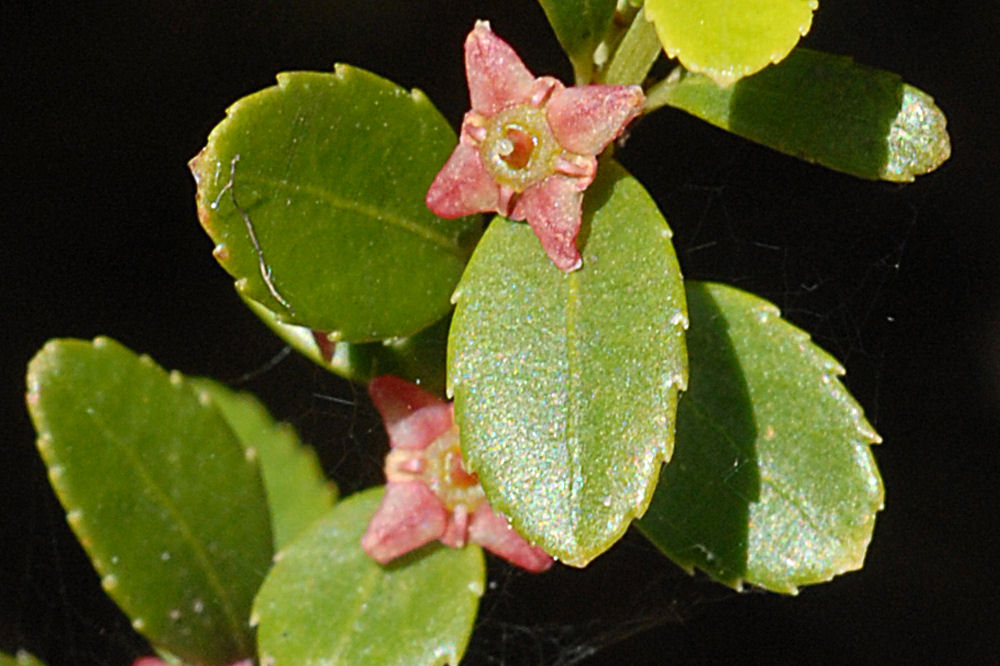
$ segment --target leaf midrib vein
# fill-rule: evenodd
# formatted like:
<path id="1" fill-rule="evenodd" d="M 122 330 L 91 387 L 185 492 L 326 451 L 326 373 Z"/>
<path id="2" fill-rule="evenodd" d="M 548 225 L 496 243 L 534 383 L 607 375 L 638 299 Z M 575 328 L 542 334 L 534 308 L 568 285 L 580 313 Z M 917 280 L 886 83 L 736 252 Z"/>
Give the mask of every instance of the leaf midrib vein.
<path id="1" fill-rule="evenodd" d="M 289 190 L 295 193 L 305 193 L 314 196 L 335 209 L 355 212 L 379 222 L 387 223 L 431 243 L 464 260 L 464 253 L 455 240 L 426 226 L 415 222 L 408 218 L 387 210 L 339 197 L 329 191 L 312 185 L 294 184 L 285 179 L 273 178 L 256 174 L 242 176 L 243 183 L 249 181 L 275 188 Z"/>
<path id="2" fill-rule="evenodd" d="M 237 618 L 226 589 L 221 583 L 207 553 L 201 546 L 183 515 L 168 495 L 148 472 L 133 449 L 108 426 L 96 413 L 90 412 L 88 415 L 105 435 L 119 450 L 133 467 L 144 484 L 157 497 L 172 517 L 184 540 L 187 541 L 195 557 L 201 566 L 209 583 L 222 605 L 225 617 L 231 626 L 232 636 L 236 638 L 240 649 L 244 651 L 249 649 L 242 641 L 242 622 Z"/>
<path id="3" fill-rule="evenodd" d="M 579 349 L 576 330 L 579 311 L 579 278 L 575 272 L 567 277 L 568 284 L 565 317 L 566 321 L 566 348 L 567 364 L 566 435 L 567 454 L 569 461 L 569 489 L 573 504 L 577 503 L 574 493 L 576 477 L 579 473 L 579 463 L 576 451 L 571 444 L 574 440 L 576 422 L 574 416 L 578 407 L 575 403 L 575 398 L 578 394 L 578 376 L 577 371 L 580 364 Z M 572 532 L 576 532 L 578 516 L 570 516 Z"/>
<path id="4" fill-rule="evenodd" d="M 351 617 L 345 619 L 339 640 L 329 653 L 331 657 L 341 658 L 345 656 L 352 640 L 356 639 L 356 631 L 352 629 L 364 613 L 366 604 L 372 597 L 380 578 L 381 568 L 371 568 L 362 581 L 355 588 L 364 592 L 357 597 L 362 600 L 356 605 Z M 326 637 L 317 635 L 313 644 L 314 648 L 320 646 Z"/>

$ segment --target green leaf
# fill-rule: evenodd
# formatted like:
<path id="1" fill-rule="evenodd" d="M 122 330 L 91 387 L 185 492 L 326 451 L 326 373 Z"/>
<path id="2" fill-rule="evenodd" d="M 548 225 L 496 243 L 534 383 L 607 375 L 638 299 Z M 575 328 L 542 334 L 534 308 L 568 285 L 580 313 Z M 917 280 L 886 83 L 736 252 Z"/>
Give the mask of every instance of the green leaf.
<path id="1" fill-rule="evenodd" d="M 26 651 L 20 650 L 13 656 L 0 652 L 0 666 L 44 666 L 44 663 Z"/>
<path id="2" fill-rule="evenodd" d="M 818 5 L 816 0 L 645 0 L 645 14 L 655 24 L 660 40 L 668 56 L 678 58 L 687 70 L 705 74 L 721 85 L 726 86 L 785 58 L 803 35 L 809 31 L 813 12 Z"/>
<path id="3" fill-rule="evenodd" d="M 780 312 L 771 303 L 736 289 L 719 284 L 687 282 L 687 299 L 691 324 L 687 334 L 690 365 L 689 390 L 681 397 L 677 419 L 676 449 L 673 460 L 664 468 L 648 512 L 637 524 L 641 531 L 682 567 L 699 569 L 736 588 L 744 581 L 776 591 L 795 594 L 797 586 L 823 582 L 840 573 L 861 567 L 884 492 L 869 445 L 881 440 L 863 416 L 860 408 L 837 379 L 844 370 L 833 358 L 811 343 L 807 335 L 780 318 Z"/>
<path id="4" fill-rule="evenodd" d="M 268 510 L 257 464 L 245 451 L 221 414 L 178 373 L 167 373 L 146 356 L 139 356 L 108 338 L 93 340 L 56 340 L 48 342 L 29 364 L 27 403 L 38 434 L 37 445 L 48 468 L 50 480 L 67 513 L 67 519 L 102 578 L 103 588 L 133 620 L 133 626 L 157 645 L 195 664 L 228 664 L 253 654 L 253 637 L 248 621 L 252 599 L 270 564 L 272 545 Z"/>
<path id="5" fill-rule="evenodd" d="M 784 62 L 725 89 L 702 75 L 683 74 L 650 92 L 649 107 L 668 104 L 749 139 L 797 157 L 863 178 L 904 182 L 935 169 L 951 155 L 945 117 L 928 95 L 906 84 L 895 74 L 855 63 L 851 58 L 798 48 Z"/>
<path id="6" fill-rule="evenodd" d="M 283 546 L 312 523 L 326 513 L 336 500 L 337 492 L 336 486 L 325 478 L 314 451 L 301 443 L 295 430 L 288 423 L 276 423 L 262 403 L 249 393 L 233 391 L 210 379 L 197 378 L 190 380 L 196 390 L 206 393 L 224 417 L 250 456 L 258 459 L 267 496 L 276 551 Z"/>
<path id="7" fill-rule="evenodd" d="M 608 34 L 615 14 L 616 0 L 538 0 L 542 7 L 560 43 L 572 62 L 578 85 L 589 83 L 595 66 L 595 51 Z"/>
<path id="8" fill-rule="evenodd" d="M 362 343 L 334 342 L 327 340 L 323 334 L 301 326 L 281 323 L 274 313 L 249 298 L 243 297 L 244 302 L 280 337 L 293 348 L 324 368 L 355 382 L 366 383 L 377 375 L 390 374 L 412 381 L 428 391 L 443 396 L 445 389 L 445 367 L 447 338 L 451 317 L 447 316 L 422 331 L 405 338 L 391 338 L 380 342 Z"/>
<path id="9" fill-rule="evenodd" d="M 616 164 L 607 160 L 585 198 L 584 225 L 577 242 L 583 256 L 583 268 L 567 275 L 552 265 L 528 225 L 497 218 L 482 239 L 456 292 L 457 307 L 449 341 L 449 376 L 466 464 L 478 474 L 492 507 L 502 511 L 525 537 L 569 565 L 582 566 L 612 545 L 624 532 L 632 518 L 643 513 L 653 491 L 661 463 L 671 455 L 677 394 L 686 377 L 683 331 L 686 324 L 682 283 L 666 222 L 643 187 Z"/>
<path id="10" fill-rule="evenodd" d="M 433 215 L 423 203 L 427 189 L 455 145 L 455 133 L 420 91 L 407 91 L 366 71 L 339 64 L 334 73 L 293 72 L 278 75 L 278 85 L 241 99 L 228 109 L 227 118 L 210 133 L 207 146 L 190 164 L 198 186 L 198 213 L 203 226 L 216 243 L 215 257 L 235 279 L 240 292 L 277 313 L 282 321 L 328 332 L 345 341 L 366 341 L 410 335 L 440 319 L 449 309 L 449 296 L 461 273 L 479 228 L 478 217 L 445 221 Z M 252 226 L 260 251 L 255 248 L 247 226 Z"/>
<path id="11" fill-rule="evenodd" d="M 337 504 L 325 518 L 280 553 L 255 602 L 254 614 L 257 627 L 261 663 L 292 664 L 299 666 L 347 664 L 457 664 L 465 650 L 484 588 L 485 570 L 481 548 L 471 545 L 463 549 L 449 549 L 434 543 L 382 567 L 361 550 L 360 539 L 384 492 L 381 486 L 352 496 Z"/>

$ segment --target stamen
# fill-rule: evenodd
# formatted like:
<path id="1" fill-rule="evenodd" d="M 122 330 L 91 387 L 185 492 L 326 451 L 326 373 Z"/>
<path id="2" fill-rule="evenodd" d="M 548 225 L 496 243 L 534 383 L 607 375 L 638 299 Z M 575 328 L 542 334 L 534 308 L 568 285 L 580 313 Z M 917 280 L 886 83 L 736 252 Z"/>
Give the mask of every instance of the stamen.
<path id="1" fill-rule="evenodd" d="M 563 152 L 549 127 L 544 108 L 538 109 L 526 103 L 506 108 L 490 118 L 487 127 L 487 136 L 480 146 L 484 166 L 502 188 L 508 188 L 514 193 L 523 192 L 526 188 L 552 174 L 555 161 Z M 501 213 L 505 206 L 499 206 Z"/>
<path id="2" fill-rule="evenodd" d="M 499 147 L 506 148 L 509 144 L 510 150 L 506 152 L 499 151 L 507 164 L 515 169 L 522 169 L 528 166 L 532 158 L 537 141 L 536 137 L 515 125 L 506 128 L 506 137 L 497 143 Z"/>

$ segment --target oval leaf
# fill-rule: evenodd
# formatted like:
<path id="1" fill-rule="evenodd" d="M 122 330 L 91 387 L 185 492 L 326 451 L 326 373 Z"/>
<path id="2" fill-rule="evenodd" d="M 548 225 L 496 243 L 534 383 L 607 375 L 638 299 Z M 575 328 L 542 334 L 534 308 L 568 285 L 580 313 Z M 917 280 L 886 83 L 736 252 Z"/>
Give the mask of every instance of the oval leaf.
<path id="1" fill-rule="evenodd" d="M 267 326 L 294 349 L 326 369 L 355 382 L 366 383 L 377 375 L 390 374 L 411 381 L 430 392 L 443 396 L 445 392 L 445 367 L 447 338 L 451 317 L 447 316 L 425 329 L 409 337 L 388 339 L 380 342 L 356 343 L 330 341 L 324 334 L 305 327 L 282 323 L 273 312 L 251 299 L 243 297 L 245 304 L 264 321 Z"/>
<path id="2" fill-rule="evenodd" d="M 585 200 L 584 225 L 578 240 L 583 256 L 583 269 L 566 275 L 549 262 L 529 226 L 497 218 L 482 239 L 457 290 L 457 306 L 449 342 L 449 376 L 466 464 L 478 474 L 489 500 L 529 540 L 569 565 L 582 566 L 616 542 L 633 518 L 643 513 L 654 488 L 659 468 L 672 449 L 676 398 L 686 379 L 683 331 L 686 324 L 682 283 L 667 224 L 642 186 L 614 162 L 606 162 Z"/>
<path id="3" fill-rule="evenodd" d="M 300 666 L 346 664 L 457 664 L 465 651 L 484 586 L 485 569 L 482 551 L 476 545 L 453 550 L 434 543 L 382 567 L 361 549 L 360 539 L 385 490 L 379 487 L 351 496 L 334 507 L 325 518 L 280 553 L 257 598 L 254 610 L 261 662 Z"/>
<path id="4" fill-rule="evenodd" d="M 770 64 L 780 62 L 810 29 L 812 14 L 818 5 L 816 0 L 664 0 L 645 0 L 646 16 L 654 23 L 662 45 L 668 56 L 678 58 L 687 70 L 705 74 L 721 85 L 728 86 L 743 77 L 755 73 Z"/>
<path id="5" fill-rule="evenodd" d="M 275 549 L 279 549 L 330 509 L 337 497 L 336 486 L 325 478 L 314 450 L 303 445 L 294 429 L 288 423 L 276 423 L 262 403 L 250 393 L 233 391 L 215 381 L 204 378 L 195 378 L 190 381 L 197 390 L 206 393 L 226 420 L 250 456 L 258 459 L 267 495 Z"/>
<path id="6" fill-rule="evenodd" d="M 902 82 L 896 74 L 855 63 L 851 58 L 799 48 L 779 64 L 725 89 L 703 75 L 683 74 L 650 93 L 650 106 L 667 104 L 744 137 L 793 156 L 863 178 L 904 182 L 935 169 L 951 156 L 945 117 L 928 95 Z"/>
<path id="7" fill-rule="evenodd" d="M 637 524 L 641 531 L 682 567 L 699 569 L 736 588 L 744 581 L 776 591 L 794 593 L 799 585 L 818 583 L 862 566 L 877 512 L 882 506 L 883 490 L 869 444 L 881 441 L 837 378 L 844 370 L 835 360 L 810 342 L 807 335 L 782 319 L 773 304 L 736 289 L 719 284 L 688 282 L 690 384 L 678 408 L 676 449 L 673 460 L 664 468 L 648 512 Z"/>
<path id="8" fill-rule="evenodd" d="M 38 447 L 48 468 L 50 480 L 67 513 L 67 519 L 101 576 L 104 589 L 132 619 L 135 627 L 157 645 L 193 664 L 228 664 L 253 654 L 253 637 L 248 621 L 252 599 L 269 565 L 272 551 L 270 525 L 264 490 L 255 461 L 247 455 L 232 430 L 210 401 L 202 400 L 178 372 L 168 374 L 147 356 L 138 356 L 112 340 L 97 337 L 94 341 L 62 340 L 48 342 L 29 364 L 27 403 L 38 434 Z"/>
<path id="9" fill-rule="evenodd" d="M 538 0 L 542 7 L 561 45 L 569 57 L 574 69 L 577 84 L 585 84 L 590 82 L 593 71 L 600 57 L 595 58 L 595 52 L 612 27 L 617 0 Z"/>
<path id="10" fill-rule="evenodd" d="M 427 189 L 455 145 L 455 134 L 441 115 L 419 91 L 407 91 L 366 71 L 339 64 L 334 73 L 295 72 L 278 75 L 278 85 L 242 99 L 228 109 L 227 117 L 210 135 L 207 146 L 190 164 L 198 186 L 198 217 L 216 244 L 215 257 L 235 279 L 240 292 L 273 310 L 283 321 L 329 332 L 339 339 L 361 341 L 409 335 L 439 320 L 449 309 L 448 298 L 461 273 L 478 229 L 478 218 L 445 221 L 434 216 L 423 203 Z"/>

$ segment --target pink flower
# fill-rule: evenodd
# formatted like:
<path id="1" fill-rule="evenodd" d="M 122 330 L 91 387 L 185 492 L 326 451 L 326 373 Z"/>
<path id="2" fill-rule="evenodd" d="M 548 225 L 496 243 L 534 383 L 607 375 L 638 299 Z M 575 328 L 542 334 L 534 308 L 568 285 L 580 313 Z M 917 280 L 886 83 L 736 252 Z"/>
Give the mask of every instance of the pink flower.
<path id="1" fill-rule="evenodd" d="M 401 379 L 387 375 L 373 379 L 369 385 L 369 392 L 386 425 L 391 448 L 385 463 L 387 485 L 384 497 L 362 538 L 362 547 L 373 559 L 384 564 L 403 554 L 438 539 L 447 546 L 458 548 L 471 541 L 529 571 L 542 573 L 552 565 L 553 559 L 539 548 L 529 545 L 502 517 L 491 509 L 476 476 L 463 468 L 457 430 L 453 416 L 453 406 Z"/>
<path id="2" fill-rule="evenodd" d="M 552 77 L 535 78 L 512 48 L 492 32 L 488 22 L 478 21 L 465 42 L 465 64 L 472 108 L 464 117 L 459 144 L 428 190 L 426 204 L 438 217 L 453 218 L 480 212 L 496 212 L 513 220 L 527 220 L 554 265 L 567 272 L 579 268 L 582 261 L 574 242 L 581 224 L 583 191 L 594 181 L 598 155 L 641 111 L 645 100 L 640 86 L 588 85 L 568 88 Z"/>

